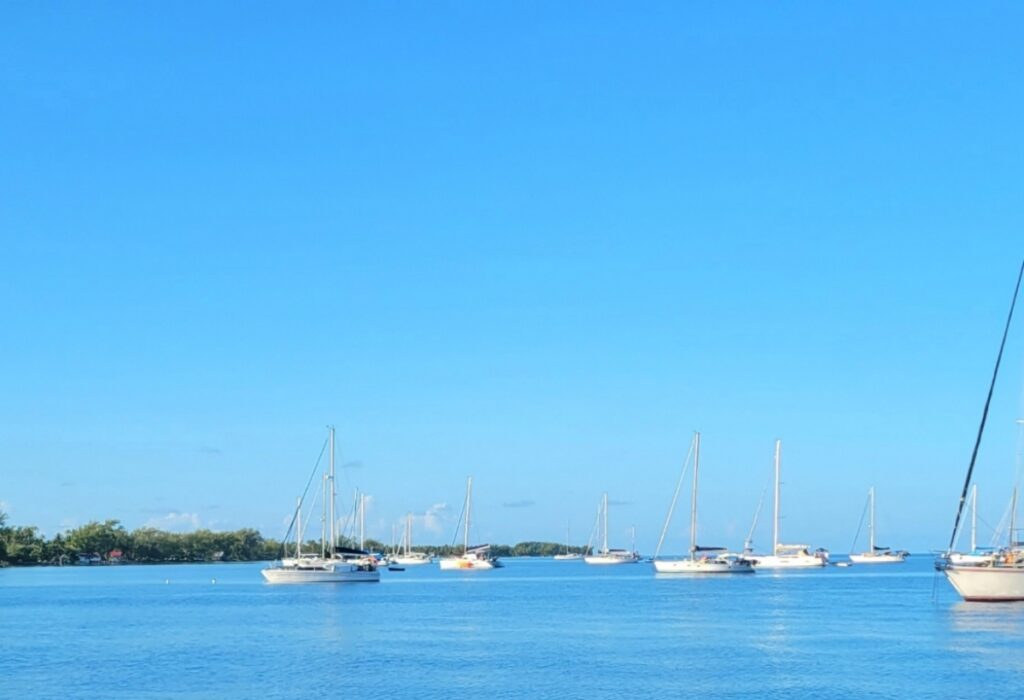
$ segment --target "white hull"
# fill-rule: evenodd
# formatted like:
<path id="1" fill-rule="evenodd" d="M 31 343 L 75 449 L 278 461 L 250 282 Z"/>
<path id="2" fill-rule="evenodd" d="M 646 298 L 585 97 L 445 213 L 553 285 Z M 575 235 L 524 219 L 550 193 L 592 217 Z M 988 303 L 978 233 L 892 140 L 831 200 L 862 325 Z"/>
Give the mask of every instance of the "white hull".
<path id="1" fill-rule="evenodd" d="M 753 556 L 747 558 L 752 561 L 753 565 L 756 569 L 796 569 L 819 568 L 826 566 L 827 560 L 822 557 L 800 554 L 802 555 L 775 555 Z"/>
<path id="2" fill-rule="evenodd" d="M 441 570 L 488 570 L 496 568 L 494 562 L 490 560 L 464 557 L 449 557 L 440 559 L 439 564 Z"/>
<path id="3" fill-rule="evenodd" d="M 957 566 L 968 566 L 988 564 L 993 561 L 995 557 L 994 553 L 977 554 L 955 553 L 951 553 L 947 558 L 948 563 Z"/>
<path id="4" fill-rule="evenodd" d="M 425 556 L 421 557 L 411 556 L 399 556 L 391 558 L 391 563 L 402 566 L 414 566 L 428 564 L 432 563 L 432 559 Z"/>
<path id="5" fill-rule="evenodd" d="M 850 561 L 856 564 L 885 564 L 904 563 L 905 559 L 905 555 L 893 553 L 874 554 L 868 553 L 854 554 L 849 555 Z"/>
<path id="6" fill-rule="evenodd" d="M 1024 600 L 1024 568 L 1016 567 L 970 566 L 947 566 L 944 572 L 952 585 L 965 601 L 986 601 L 991 602 L 1020 601 Z"/>
<path id="7" fill-rule="evenodd" d="M 340 583 L 373 582 L 380 582 L 380 573 L 376 570 L 367 570 L 356 565 L 341 564 L 317 569 L 286 567 L 274 567 L 262 570 L 261 573 L 267 583 L 274 584 Z"/>
<path id="8" fill-rule="evenodd" d="M 631 564 L 637 563 L 638 558 L 634 556 L 598 555 L 590 555 L 584 557 L 584 563 L 592 565 L 608 565 Z"/>
<path id="9" fill-rule="evenodd" d="M 749 562 L 742 560 L 718 560 L 714 559 L 702 560 L 655 560 L 653 564 L 657 573 L 672 574 L 730 574 L 753 573 L 754 569 Z"/>
<path id="10" fill-rule="evenodd" d="M 553 559 L 559 561 L 579 560 L 583 559 L 583 555 L 579 554 L 560 554 L 554 556 Z"/>

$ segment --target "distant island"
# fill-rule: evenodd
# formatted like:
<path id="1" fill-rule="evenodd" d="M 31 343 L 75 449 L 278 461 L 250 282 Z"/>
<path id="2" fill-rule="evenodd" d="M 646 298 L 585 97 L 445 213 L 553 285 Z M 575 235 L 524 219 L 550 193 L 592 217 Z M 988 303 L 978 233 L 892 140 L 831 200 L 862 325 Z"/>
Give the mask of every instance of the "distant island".
<path id="1" fill-rule="evenodd" d="M 228 532 L 201 530 L 188 533 L 177 533 L 146 527 L 128 531 L 118 520 L 94 521 L 48 538 L 41 534 L 35 526 L 9 526 L 7 514 L 0 512 L 0 566 L 36 566 L 225 562 L 264 561 L 282 557 L 283 547 L 281 541 L 263 537 L 259 531 L 249 528 Z M 499 557 L 550 556 L 565 552 L 565 545 L 548 542 L 523 542 L 513 545 L 492 545 L 492 552 Z M 461 554 L 462 546 L 438 546 L 422 545 L 413 549 L 437 557 Z M 368 552 L 387 553 L 390 547 L 376 540 L 367 539 L 364 547 Z M 312 552 L 321 551 L 318 540 L 306 543 L 303 550 Z M 338 546 L 353 547 L 357 543 L 343 537 Z M 570 552 L 584 554 L 589 551 L 587 547 L 569 547 Z"/>

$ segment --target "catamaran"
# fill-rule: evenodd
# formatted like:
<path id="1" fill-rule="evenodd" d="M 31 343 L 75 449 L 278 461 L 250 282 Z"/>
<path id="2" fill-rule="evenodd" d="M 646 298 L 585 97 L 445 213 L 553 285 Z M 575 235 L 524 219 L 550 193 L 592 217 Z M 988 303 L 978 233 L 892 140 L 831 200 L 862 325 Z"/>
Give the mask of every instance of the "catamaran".
<path id="1" fill-rule="evenodd" d="M 875 564 L 902 563 L 909 554 L 903 550 L 893 550 L 889 547 L 876 545 L 875 534 L 876 530 L 875 521 L 875 489 L 870 487 L 868 497 L 870 514 L 869 519 L 869 550 L 859 554 L 850 553 L 849 557 L 850 561 L 856 564 Z"/>
<path id="2" fill-rule="evenodd" d="M 299 498 L 295 521 L 296 529 L 296 557 L 283 558 L 273 566 L 261 570 L 262 577 L 270 584 L 376 582 L 381 579 L 375 560 L 363 551 L 338 547 L 335 521 L 336 494 L 335 481 L 335 430 L 330 426 L 329 431 L 330 465 L 329 474 L 323 479 L 324 501 L 324 521 L 329 507 L 329 526 L 322 528 L 321 553 L 303 553 L 301 549 L 302 532 L 301 517 L 303 498 Z"/>
<path id="3" fill-rule="evenodd" d="M 781 441 L 777 439 L 775 447 L 774 468 L 773 546 L 771 554 L 763 555 L 752 554 L 744 556 L 758 569 L 777 569 L 814 568 L 826 566 L 828 561 L 828 550 L 821 549 L 811 552 L 808 544 L 785 544 L 780 542 L 780 533 L 779 529 L 780 511 Z"/>
<path id="4" fill-rule="evenodd" d="M 996 554 L 990 561 L 962 564 L 948 563 L 943 570 L 951 584 L 966 601 L 987 601 L 996 602 L 1024 600 L 1024 553 L 1016 547 L 1015 537 L 1011 526 L 1010 546 Z M 987 418 L 988 413 L 1024 272 L 1024 261 L 1022 261 L 1011 303 L 975 443 L 962 490 L 947 553 L 951 554 L 958 535 L 963 512 Z"/>
<path id="5" fill-rule="evenodd" d="M 689 559 L 661 559 L 656 555 L 653 562 L 656 572 L 670 574 L 716 574 L 753 573 L 754 569 L 750 561 L 727 553 L 726 548 L 702 546 L 697 544 L 697 499 L 700 447 L 700 432 L 694 434 L 692 446 L 694 459 L 691 501 Z M 667 516 L 662 535 L 662 540 L 671 520 L 676 500 L 674 496 Z M 685 462 L 675 494 L 678 497 L 679 487 L 685 474 L 686 464 Z"/>
<path id="6" fill-rule="evenodd" d="M 464 542 L 462 555 L 441 558 L 439 564 L 441 570 L 487 570 L 502 567 L 501 561 L 491 555 L 489 544 L 470 547 L 469 543 L 472 506 L 472 477 L 468 477 L 466 496 L 464 507 L 465 518 L 464 523 Z"/>
<path id="7" fill-rule="evenodd" d="M 595 525 L 600 528 L 602 547 L 600 551 L 593 553 L 593 547 L 588 542 L 588 553 L 584 558 L 585 563 L 593 565 L 614 565 L 639 562 L 639 556 L 636 552 L 622 549 L 610 549 L 608 545 L 608 494 L 604 493 L 598 509 L 597 521 Z M 590 540 L 593 541 L 593 535 Z"/>
<path id="8" fill-rule="evenodd" d="M 391 556 L 392 563 L 402 566 L 413 566 L 432 563 L 432 559 L 427 553 L 411 551 L 412 525 L 412 512 L 406 515 L 405 529 L 402 541 L 402 545 L 403 551 L 397 552 Z"/>

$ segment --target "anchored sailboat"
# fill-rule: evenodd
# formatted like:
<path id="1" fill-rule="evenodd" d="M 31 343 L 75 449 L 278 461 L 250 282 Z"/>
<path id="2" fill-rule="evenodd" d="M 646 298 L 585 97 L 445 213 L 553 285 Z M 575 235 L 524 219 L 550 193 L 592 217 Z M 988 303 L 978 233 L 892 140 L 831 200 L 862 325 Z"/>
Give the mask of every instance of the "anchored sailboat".
<path id="1" fill-rule="evenodd" d="M 296 557 L 284 558 L 276 564 L 261 571 L 263 578 L 270 584 L 377 582 L 381 579 L 375 560 L 364 551 L 342 548 L 337 545 L 335 510 L 336 497 L 335 480 L 335 430 L 331 426 L 329 430 L 330 472 L 323 482 L 325 494 L 324 502 L 325 510 L 329 507 L 329 526 L 322 529 L 321 554 L 303 554 L 301 550 L 302 527 L 301 522 L 302 498 L 299 499 L 296 518 Z M 329 500 L 325 497 L 329 491 Z"/>
<path id="2" fill-rule="evenodd" d="M 412 551 L 411 547 L 412 529 L 412 513 L 408 513 L 406 517 L 404 533 L 401 544 L 402 550 L 391 557 L 392 563 L 403 566 L 413 566 L 432 563 L 432 559 L 429 555 L 423 552 Z"/>
<path id="3" fill-rule="evenodd" d="M 585 563 L 593 565 L 614 565 L 639 562 L 639 556 L 636 552 L 622 549 L 610 549 L 608 545 L 608 494 L 604 493 L 598 509 L 597 525 L 600 529 L 602 546 L 598 552 L 594 553 L 592 545 L 588 544 L 588 551 L 593 552 L 584 557 Z"/>
<path id="4" fill-rule="evenodd" d="M 952 550 L 958 534 L 961 520 L 987 418 L 988 413 L 1024 272 L 1024 261 L 1022 261 L 995 364 L 974 447 L 960 498 L 947 553 L 947 564 L 943 570 L 951 584 L 966 601 L 991 601 L 995 602 L 1024 600 L 1024 562 L 1021 551 L 1015 546 L 1015 539 L 1011 527 L 1010 546 L 996 554 L 990 561 L 964 564 L 956 564 L 951 561 Z"/>
<path id="5" fill-rule="evenodd" d="M 656 556 L 653 563 L 657 573 L 686 574 L 713 574 L 754 573 L 751 562 L 743 558 L 725 553 L 727 548 L 701 546 L 697 544 L 697 500 L 700 446 L 700 432 L 694 434 L 693 445 L 694 462 L 691 501 L 690 534 L 689 559 L 660 559 Z M 668 528 L 676 500 L 674 498 L 665 522 L 664 532 Z M 680 482 L 685 474 L 686 466 L 684 462 L 683 472 L 680 476 Z"/>
<path id="6" fill-rule="evenodd" d="M 759 569 L 774 569 L 813 568 L 826 566 L 828 559 L 828 551 L 821 549 L 811 553 L 807 544 L 784 544 L 780 542 L 779 524 L 780 520 L 781 448 L 781 441 L 777 440 L 775 445 L 774 473 L 773 545 L 771 554 L 765 555 L 752 554 L 745 557 L 752 561 L 754 566 Z"/>
<path id="7" fill-rule="evenodd" d="M 979 548 L 977 541 L 977 485 L 974 484 L 971 491 L 971 520 L 970 551 L 965 553 L 957 552 L 949 553 L 947 563 L 957 565 L 974 565 L 989 562 L 994 558 L 995 554 L 991 547 L 987 548 Z"/>
<path id="8" fill-rule="evenodd" d="M 870 515 L 869 520 L 869 550 L 859 554 L 850 553 L 849 557 L 850 561 L 857 564 L 871 564 L 902 563 L 908 555 L 908 552 L 901 550 L 893 550 L 889 547 L 876 545 L 875 535 L 876 531 L 875 520 L 875 489 L 871 487 L 868 495 Z"/>
<path id="9" fill-rule="evenodd" d="M 502 567 L 501 561 L 491 555 L 489 544 L 470 547 L 469 541 L 472 506 L 472 477 L 467 477 L 467 485 L 466 498 L 464 508 L 465 517 L 464 524 L 464 535 L 463 554 L 459 556 L 444 557 L 439 561 L 440 570 L 487 570 Z"/>
<path id="10" fill-rule="evenodd" d="M 579 560 L 583 558 L 583 554 L 571 552 L 570 543 L 570 528 L 567 522 L 566 539 L 565 549 L 564 553 L 556 554 L 553 558 L 560 561 Z"/>

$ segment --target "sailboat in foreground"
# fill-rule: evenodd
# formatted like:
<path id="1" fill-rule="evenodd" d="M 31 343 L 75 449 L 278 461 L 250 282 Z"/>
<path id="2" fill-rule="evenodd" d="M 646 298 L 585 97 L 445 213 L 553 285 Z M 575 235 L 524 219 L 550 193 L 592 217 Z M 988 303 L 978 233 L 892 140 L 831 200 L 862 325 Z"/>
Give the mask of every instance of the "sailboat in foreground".
<path id="1" fill-rule="evenodd" d="M 602 547 L 600 551 L 594 552 L 592 547 L 588 543 L 588 549 L 591 553 L 584 556 L 585 563 L 592 565 L 615 565 L 639 562 L 639 556 L 636 552 L 623 549 L 610 549 L 608 545 L 608 494 L 604 493 L 599 506 L 596 526 L 600 528 Z"/>
<path id="2" fill-rule="evenodd" d="M 774 472 L 773 545 L 771 554 L 763 555 L 751 554 L 745 556 L 752 561 L 754 566 L 759 569 L 781 569 L 812 568 L 825 567 L 828 562 L 828 552 L 822 548 L 812 553 L 808 544 L 782 544 L 779 539 L 781 466 L 781 441 L 777 439 L 775 447 Z"/>
<path id="3" fill-rule="evenodd" d="M 501 567 L 501 561 L 491 555 L 489 544 L 470 547 L 469 543 L 471 515 L 472 511 L 472 477 L 467 477 L 467 485 L 466 498 L 464 508 L 465 516 L 463 553 L 459 556 L 451 556 L 440 559 L 439 564 L 441 570 L 488 570 Z"/>
<path id="4" fill-rule="evenodd" d="M 850 553 L 849 557 L 850 561 L 857 564 L 877 564 L 902 563 L 909 554 L 903 550 L 893 550 L 889 547 L 875 545 L 875 489 L 871 487 L 868 494 L 870 512 L 869 519 L 869 550 L 859 554 Z"/>
<path id="5" fill-rule="evenodd" d="M 330 465 L 329 473 L 324 480 L 324 509 L 329 508 L 329 527 L 323 528 L 320 554 L 303 554 L 301 550 L 302 527 L 301 522 L 302 498 L 299 499 L 296 518 L 296 557 L 284 558 L 270 567 L 261 570 L 261 575 L 270 584 L 378 582 L 381 578 L 375 560 L 363 551 L 338 547 L 335 514 L 336 499 L 335 476 L 335 430 L 330 426 L 329 431 Z"/>
<path id="6" fill-rule="evenodd" d="M 694 434 L 693 443 L 694 462 L 691 501 L 690 534 L 689 559 L 660 559 L 656 557 L 653 562 L 656 572 L 668 574 L 717 574 L 754 573 L 751 561 L 726 553 L 726 548 L 701 546 L 697 545 L 697 498 L 700 446 L 700 432 Z M 668 529 L 675 503 L 674 499 L 668 513 L 663 531 Z M 686 464 L 680 477 L 680 482 L 685 472 Z"/>
<path id="7" fill-rule="evenodd" d="M 950 583 L 966 601 L 987 601 L 996 602 L 1024 600 L 1024 560 L 1021 551 L 1014 546 L 1014 537 L 1011 530 L 1010 546 L 996 554 L 990 561 L 977 563 L 956 564 L 949 560 L 958 534 L 965 503 L 972 477 L 1005 345 L 1024 273 L 1024 261 L 1022 261 L 1004 330 L 978 432 L 962 491 L 947 554 L 948 563 L 943 570 Z"/>

